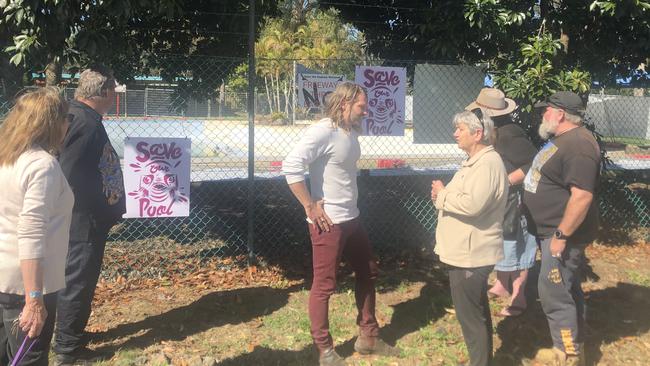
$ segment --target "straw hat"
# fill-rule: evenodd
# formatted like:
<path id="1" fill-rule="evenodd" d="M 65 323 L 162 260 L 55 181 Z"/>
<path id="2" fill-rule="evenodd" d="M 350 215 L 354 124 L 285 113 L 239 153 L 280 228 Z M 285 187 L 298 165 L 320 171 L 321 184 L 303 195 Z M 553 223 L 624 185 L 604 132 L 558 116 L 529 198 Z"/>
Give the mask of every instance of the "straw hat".
<path id="1" fill-rule="evenodd" d="M 509 114 L 517 108 L 517 104 L 511 98 L 506 98 L 504 93 L 501 90 L 493 88 L 482 88 L 476 100 L 469 104 L 465 109 L 470 111 L 477 108 L 481 109 L 483 113 L 491 117 L 495 117 Z"/>

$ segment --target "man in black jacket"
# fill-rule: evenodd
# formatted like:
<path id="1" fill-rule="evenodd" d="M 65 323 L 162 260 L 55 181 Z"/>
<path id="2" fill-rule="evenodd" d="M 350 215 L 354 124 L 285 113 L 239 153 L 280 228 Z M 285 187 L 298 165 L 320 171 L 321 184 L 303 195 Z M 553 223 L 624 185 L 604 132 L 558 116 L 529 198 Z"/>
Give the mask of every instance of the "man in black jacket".
<path id="1" fill-rule="evenodd" d="M 70 231 L 69 251 L 66 266 L 66 289 L 59 291 L 58 297 L 55 342 L 53 349 L 57 356 L 55 361 L 59 365 L 72 365 L 100 359 L 99 355 L 85 347 L 87 342 L 84 331 L 91 312 L 91 304 L 101 269 L 105 245 L 109 230 L 121 217 L 125 210 L 124 188 L 120 160 L 112 146 L 102 122 L 102 117 L 111 107 L 115 98 L 115 80 L 111 71 L 103 67 L 97 66 L 86 70 L 81 73 L 78 86 L 75 92 L 75 100 L 70 103 L 69 113 L 70 125 L 60 156 L 60 165 L 74 193 L 75 201 Z"/>

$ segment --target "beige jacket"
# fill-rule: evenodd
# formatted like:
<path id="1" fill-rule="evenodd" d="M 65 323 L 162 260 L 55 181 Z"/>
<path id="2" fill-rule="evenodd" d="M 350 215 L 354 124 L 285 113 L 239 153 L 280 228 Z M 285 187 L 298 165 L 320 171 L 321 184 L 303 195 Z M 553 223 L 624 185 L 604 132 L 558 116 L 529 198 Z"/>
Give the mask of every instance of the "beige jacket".
<path id="1" fill-rule="evenodd" d="M 469 268 L 493 265 L 503 258 L 503 243 L 502 228 L 508 191 L 508 180 L 506 171 L 501 158 L 492 146 L 488 146 L 469 159 L 463 162 L 460 169 L 445 188 L 439 192 L 434 206 L 439 210 L 435 251 L 443 263 L 464 268 Z"/>

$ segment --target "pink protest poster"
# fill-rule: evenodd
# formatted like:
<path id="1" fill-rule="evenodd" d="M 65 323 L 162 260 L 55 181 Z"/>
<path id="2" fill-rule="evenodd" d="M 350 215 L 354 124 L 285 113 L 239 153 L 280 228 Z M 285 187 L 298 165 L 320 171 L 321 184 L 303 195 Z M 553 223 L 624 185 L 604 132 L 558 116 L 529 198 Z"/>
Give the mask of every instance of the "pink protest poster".
<path id="1" fill-rule="evenodd" d="M 124 158 L 124 178 L 126 193 L 126 207 L 127 211 L 123 216 L 127 218 L 144 218 L 189 216 L 190 188 L 191 139 L 183 138 L 144 138 L 130 137 L 125 139 Z"/>
<path id="2" fill-rule="evenodd" d="M 404 136 L 405 108 L 405 99 L 407 82 L 406 77 L 406 69 L 395 67 L 361 66 L 356 66 L 355 75 L 355 82 L 363 87 L 366 91 L 368 102 L 368 116 L 362 121 L 363 134 L 371 136 Z"/>

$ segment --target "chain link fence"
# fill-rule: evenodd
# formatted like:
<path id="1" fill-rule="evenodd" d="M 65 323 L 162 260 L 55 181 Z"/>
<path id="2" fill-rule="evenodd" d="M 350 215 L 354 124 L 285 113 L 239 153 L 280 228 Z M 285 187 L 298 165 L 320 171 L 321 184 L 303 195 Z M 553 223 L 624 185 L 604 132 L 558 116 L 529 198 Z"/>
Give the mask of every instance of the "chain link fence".
<path id="1" fill-rule="evenodd" d="M 118 154 L 123 157 L 124 137 L 187 137 L 192 139 L 191 207 L 189 218 L 125 219 L 112 230 L 106 252 L 104 277 L 154 277 L 177 273 L 189 273 L 213 258 L 234 257 L 234 264 L 245 264 L 250 252 L 266 263 L 302 263 L 310 252 L 308 233 L 303 211 L 280 174 L 281 162 L 309 125 L 319 118 L 318 110 L 295 108 L 294 71 L 298 63 L 321 73 L 343 74 L 347 80 L 354 80 L 354 65 L 380 65 L 376 60 L 259 60 L 255 102 L 255 147 L 248 145 L 246 73 L 241 71 L 247 60 L 206 57 L 167 56 L 157 61 L 166 67 L 152 68 L 149 75 L 138 75 L 126 83 L 126 90 L 117 93 L 115 105 L 105 119 L 106 129 Z M 383 61 L 381 65 L 406 68 L 408 81 L 404 136 L 362 136 L 359 183 L 359 204 L 362 217 L 378 255 L 408 251 L 431 245 L 436 225 L 435 210 L 429 199 L 431 179 L 449 180 L 465 157 L 452 138 L 451 116 L 470 102 L 485 82 L 485 74 L 479 69 L 464 66 L 414 61 Z M 609 240 L 612 229 L 627 233 L 639 230 L 646 235 L 650 224 L 648 176 L 650 169 L 650 98 L 603 95 L 593 92 L 587 108 L 588 119 L 602 136 L 611 163 L 601 182 L 600 199 L 604 240 Z M 252 147 L 255 153 L 253 190 L 248 191 L 248 152 Z M 253 219 L 254 242 L 248 243 L 248 219 Z M 74 92 L 74 84 L 64 90 L 70 99 Z M 248 209 L 249 192 L 253 198 L 253 211 Z M 119 77 L 127 71 L 117 69 L 115 74 Z M 619 235 L 616 240 L 627 240 Z"/>

